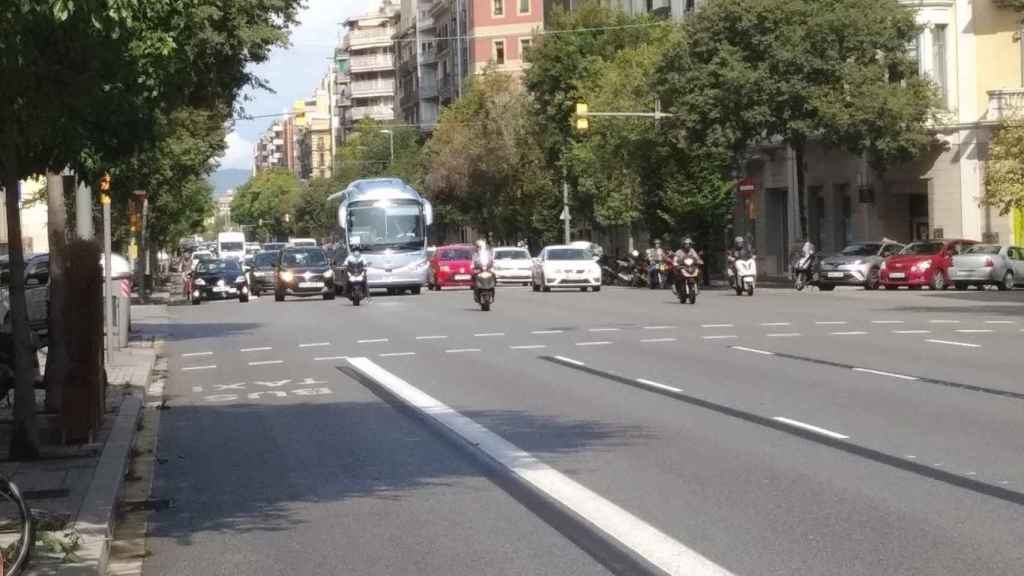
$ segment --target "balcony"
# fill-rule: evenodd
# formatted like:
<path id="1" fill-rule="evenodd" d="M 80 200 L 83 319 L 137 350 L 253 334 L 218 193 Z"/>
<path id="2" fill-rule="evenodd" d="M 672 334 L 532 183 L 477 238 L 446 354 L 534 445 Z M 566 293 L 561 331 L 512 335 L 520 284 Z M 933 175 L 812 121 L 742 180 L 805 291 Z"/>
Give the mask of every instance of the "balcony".
<path id="1" fill-rule="evenodd" d="M 391 27 L 380 28 L 350 31 L 345 38 L 343 44 L 346 48 L 355 49 L 366 48 L 376 46 L 388 46 L 392 44 L 392 36 L 395 32 Z"/>
<path id="2" fill-rule="evenodd" d="M 999 121 L 1016 116 L 1024 115 L 1024 89 L 1017 89 L 993 90 L 988 91 L 989 102 L 986 116 L 986 120 L 993 121 Z"/>
<path id="3" fill-rule="evenodd" d="M 356 72 L 382 70 L 390 70 L 393 66 L 393 58 L 389 55 L 371 55 L 367 56 L 355 56 L 350 59 L 350 72 Z"/>
<path id="4" fill-rule="evenodd" d="M 420 86 L 419 93 L 419 99 L 427 99 L 436 98 L 438 95 L 438 86 L 435 80 L 427 81 L 426 78 Z"/>
<path id="5" fill-rule="evenodd" d="M 395 83 L 393 79 L 387 80 L 373 81 L 359 81 L 351 83 L 351 93 L 352 97 L 365 97 L 394 95 Z"/>
<path id="6" fill-rule="evenodd" d="M 392 107 L 388 106 L 362 106 L 351 108 L 351 120 L 354 122 L 367 117 L 377 120 L 389 120 L 394 119 L 394 112 Z"/>

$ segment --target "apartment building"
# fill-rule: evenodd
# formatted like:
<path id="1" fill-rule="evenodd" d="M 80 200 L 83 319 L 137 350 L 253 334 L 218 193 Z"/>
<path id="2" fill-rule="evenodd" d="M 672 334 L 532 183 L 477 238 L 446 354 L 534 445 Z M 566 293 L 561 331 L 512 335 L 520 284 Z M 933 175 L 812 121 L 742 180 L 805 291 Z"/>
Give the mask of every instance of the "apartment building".
<path id="1" fill-rule="evenodd" d="M 291 116 L 283 119 L 275 121 L 255 144 L 253 170 L 254 175 L 271 168 L 281 168 L 295 171 L 296 156 L 294 149 L 294 124 Z"/>
<path id="2" fill-rule="evenodd" d="M 438 86 L 438 62 L 435 39 L 436 29 L 433 13 L 433 2 L 429 0 L 402 0 L 398 28 L 395 38 L 396 52 L 396 117 L 406 123 L 419 125 L 427 131 L 436 122 L 439 109 Z"/>
<path id="3" fill-rule="evenodd" d="M 379 8 L 373 12 L 349 19 L 345 23 L 347 30 L 342 42 L 341 51 L 347 55 L 348 91 L 347 105 L 343 107 L 342 113 L 345 123 L 342 131 L 346 132 L 359 119 L 394 120 L 395 82 L 395 54 L 393 37 L 397 31 L 399 7 L 389 0 L 384 0 Z"/>

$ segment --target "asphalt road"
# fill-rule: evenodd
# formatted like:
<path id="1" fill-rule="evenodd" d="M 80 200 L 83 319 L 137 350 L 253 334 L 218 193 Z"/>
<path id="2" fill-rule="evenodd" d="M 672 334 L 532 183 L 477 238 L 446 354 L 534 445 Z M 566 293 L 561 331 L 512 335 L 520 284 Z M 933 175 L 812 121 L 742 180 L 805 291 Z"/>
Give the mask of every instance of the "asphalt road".
<path id="1" fill-rule="evenodd" d="M 695 306 L 679 305 L 669 292 L 607 288 L 599 293 L 535 293 L 519 287 L 500 289 L 492 312 L 481 313 L 466 290 L 372 299 L 356 309 L 345 300 L 222 302 L 172 308 L 167 393 L 171 409 L 162 417 L 155 496 L 172 500 L 171 507 L 154 514 L 145 574 L 629 574 L 648 568 L 683 574 L 789 575 L 975 574 L 1020 576 L 1024 567 L 1024 292 L 899 292 L 759 290 L 752 299 L 724 291 L 705 291 Z"/>

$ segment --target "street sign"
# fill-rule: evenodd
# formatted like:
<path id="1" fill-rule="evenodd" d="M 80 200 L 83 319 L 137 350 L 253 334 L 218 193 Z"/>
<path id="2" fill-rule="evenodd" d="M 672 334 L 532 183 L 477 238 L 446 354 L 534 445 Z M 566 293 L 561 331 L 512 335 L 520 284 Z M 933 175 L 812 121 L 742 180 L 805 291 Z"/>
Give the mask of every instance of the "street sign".
<path id="1" fill-rule="evenodd" d="M 568 206 L 564 206 L 559 218 L 560 221 L 566 221 L 569 217 L 569 211 Z"/>
<path id="2" fill-rule="evenodd" d="M 745 178 L 739 182 L 737 186 L 737 195 L 747 197 L 751 196 L 756 190 L 756 186 L 751 178 Z"/>

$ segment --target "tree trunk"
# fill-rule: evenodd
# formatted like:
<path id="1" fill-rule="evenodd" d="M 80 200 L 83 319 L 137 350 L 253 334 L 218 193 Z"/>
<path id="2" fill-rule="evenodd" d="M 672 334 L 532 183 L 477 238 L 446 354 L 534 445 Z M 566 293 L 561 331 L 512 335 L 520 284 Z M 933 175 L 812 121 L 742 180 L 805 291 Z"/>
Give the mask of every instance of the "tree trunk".
<path id="1" fill-rule="evenodd" d="M 25 293 L 24 261 L 20 215 L 20 189 L 15 146 L 18 138 L 13 128 L 8 126 L 3 144 L 3 165 L 6 171 L 3 175 L 9 243 L 10 288 L 9 299 L 14 351 L 15 386 L 13 424 L 9 456 L 13 460 L 24 460 L 37 458 L 39 454 L 39 438 L 35 414 L 35 398 L 33 366 L 33 350 L 30 340 Z"/>
<path id="2" fill-rule="evenodd" d="M 793 145 L 795 157 L 796 169 L 797 189 L 799 237 L 802 241 L 808 239 L 808 224 L 806 198 L 805 169 L 804 163 L 805 151 L 805 145 L 802 141 Z"/>
<path id="3" fill-rule="evenodd" d="M 62 403 L 63 386 L 67 379 L 69 365 L 66 322 L 67 313 L 66 248 L 66 204 L 62 176 L 48 172 L 47 178 L 48 229 L 49 247 L 49 282 L 48 347 L 45 371 L 46 393 L 46 409 L 52 411 L 60 410 Z"/>

